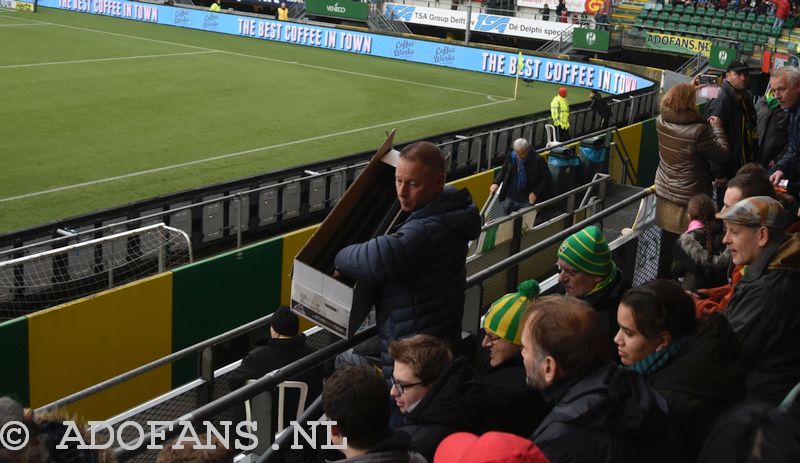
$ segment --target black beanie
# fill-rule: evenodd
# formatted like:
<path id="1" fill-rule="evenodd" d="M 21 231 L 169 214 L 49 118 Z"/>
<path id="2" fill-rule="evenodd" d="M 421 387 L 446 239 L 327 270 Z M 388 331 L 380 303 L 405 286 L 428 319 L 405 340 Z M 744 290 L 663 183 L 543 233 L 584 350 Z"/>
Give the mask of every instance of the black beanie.
<path id="1" fill-rule="evenodd" d="M 299 318 L 293 313 L 292 313 L 289 307 L 282 305 L 273 313 L 271 321 L 271 327 L 279 334 L 286 336 L 294 336 L 298 334 L 299 326 Z"/>

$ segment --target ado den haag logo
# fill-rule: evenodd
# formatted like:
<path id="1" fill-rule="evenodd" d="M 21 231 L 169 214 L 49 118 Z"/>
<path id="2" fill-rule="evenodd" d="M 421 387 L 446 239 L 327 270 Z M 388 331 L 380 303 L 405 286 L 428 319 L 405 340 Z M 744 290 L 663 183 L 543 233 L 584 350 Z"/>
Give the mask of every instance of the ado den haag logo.
<path id="1" fill-rule="evenodd" d="M 510 20 L 510 17 L 506 17 L 491 15 L 482 14 L 478 15 L 476 23 L 472 30 L 488 32 L 495 30 L 498 32 L 503 33 L 508 25 Z"/>
<path id="2" fill-rule="evenodd" d="M 394 20 L 398 20 L 406 22 L 411 22 L 413 14 L 416 8 L 415 6 L 397 5 L 387 5 L 385 15 L 390 19 Z"/>
<path id="3" fill-rule="evenodd" d="M 723 50 L 719 50 L 718 57 L 720 65 L 725 65 L 728 58 L 728 56 L 727 51 Z"/>
<path id="4" fill-rule="evenodd" d="M 174 24 L 176 25 L 187 24 L 189 21 L 189 16 L 188 11 L 186 11 L 182 9 L 176 9 L 174 17 Z"/>
<path id="5" fill-rule="evenodd" d="M 597 38 L 596 33 L 592 32 L 588 32 L 585 37 L 586 41 L 588 45 L 593 45 L 596 41 Z"/>

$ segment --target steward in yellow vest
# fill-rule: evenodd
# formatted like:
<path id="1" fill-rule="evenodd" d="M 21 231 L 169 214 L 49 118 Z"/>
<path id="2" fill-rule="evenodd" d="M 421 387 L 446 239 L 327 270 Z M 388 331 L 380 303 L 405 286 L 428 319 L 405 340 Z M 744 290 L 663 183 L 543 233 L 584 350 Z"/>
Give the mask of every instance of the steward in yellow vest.
<path id="1" fill-rule="evenodd" d="M 569 129 L 569 116 L 570 108 L 567 98 L 567 89 L 563 87 L 559 89 L 558 94 L 552 99 L 550 108 L 553 121 L 553 125 L 557 128 L 559 141 L 565 141 L 570 138 Z"/>

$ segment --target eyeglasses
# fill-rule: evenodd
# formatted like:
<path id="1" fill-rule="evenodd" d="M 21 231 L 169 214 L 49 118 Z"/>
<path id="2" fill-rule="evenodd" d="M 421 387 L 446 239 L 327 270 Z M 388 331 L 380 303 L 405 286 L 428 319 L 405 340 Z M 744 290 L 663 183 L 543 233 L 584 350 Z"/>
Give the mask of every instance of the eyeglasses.
<path id="1" fill-rule="evenodd" d="M 391 380 L 391 382 L 394 387 L 402 394 L 404 393 L 406 389 L 414 387 L 423 384 L 423 382 L 420 382 L 408 384 L 403 384 L 399 383 L 392 375 Z"/>
<path id="2" fill-rule="evenodd" d="M 500 336 L 490 334 L 487 330 L 487 332 L 485 332 L 485 337 L 489 340 L 491 344 L 493 344 L 501 338 Z"/>
<path id="3" fill-rule="evenodd" d="M 556 265 L 556 270 L 558 274 L 565 273 L 567 277 L 574 277 L 577 273 L 578 272 L 574 269 L 560 266 L 561 265 Z"/>

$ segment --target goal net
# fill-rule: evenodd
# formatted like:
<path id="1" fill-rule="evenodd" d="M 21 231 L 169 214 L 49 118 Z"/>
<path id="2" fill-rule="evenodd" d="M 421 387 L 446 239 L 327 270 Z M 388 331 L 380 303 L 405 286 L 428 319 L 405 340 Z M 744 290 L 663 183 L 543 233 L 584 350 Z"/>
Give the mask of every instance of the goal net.
<path id="1" fill-rule="evenodd" d="M 190 263 L 192 259 L 190 240 L 185 232 L 160 223 L 95 239 L 90 232 L 68 239 L 73 243 L 65 245 L 59 241 L 57 248 L 52 242 L 39 244 L 24 250 L 10 249 L 0 255 L 0 321 L 18 317 L 32 312 L 64 303 Z"/>

